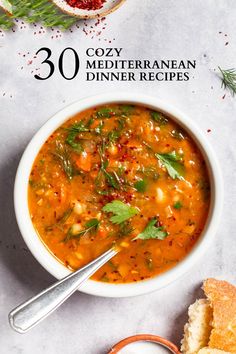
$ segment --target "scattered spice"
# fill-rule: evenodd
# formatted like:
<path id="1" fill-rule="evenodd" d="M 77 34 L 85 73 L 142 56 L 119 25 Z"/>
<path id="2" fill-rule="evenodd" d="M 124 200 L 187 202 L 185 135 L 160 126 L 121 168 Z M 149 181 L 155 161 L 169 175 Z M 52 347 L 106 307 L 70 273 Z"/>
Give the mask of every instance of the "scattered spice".
<path id="1" fill-rule="evenodd" d="M 107 1 L 105 0 L 66 0 L 66 1 L 71 7 L 76 8 L 82 9 L 85 10 L 97 10 L 103 7 L 103 4 Z"/>

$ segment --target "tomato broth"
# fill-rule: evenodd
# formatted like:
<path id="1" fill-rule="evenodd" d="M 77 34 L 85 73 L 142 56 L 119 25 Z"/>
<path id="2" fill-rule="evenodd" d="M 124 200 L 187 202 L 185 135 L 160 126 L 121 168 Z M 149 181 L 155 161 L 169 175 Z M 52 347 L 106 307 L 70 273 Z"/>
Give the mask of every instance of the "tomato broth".
<path id="1" fill-rule="evenodd" d="M 122 250 L 93 276 L 93 280 L 115 283 L 125 283 L 143 280 L 157 275 L 173 267 L 189 253 L 199 238 L 207 219 L 210 200 L 210 184 L 206 165 L 203 156 L 193 140 L 180 126 L 161 113 L 145 107 L 119 104 L 99 106 L 82 112 L 69 119 L 50 136 L 40 150 L 36 158 L 30 175 L 28 197 L 30 215 L 34 226 L 42 241 L 56 258 L 72 271 L 85 265 L 111 247 L 117 245 Z"/>

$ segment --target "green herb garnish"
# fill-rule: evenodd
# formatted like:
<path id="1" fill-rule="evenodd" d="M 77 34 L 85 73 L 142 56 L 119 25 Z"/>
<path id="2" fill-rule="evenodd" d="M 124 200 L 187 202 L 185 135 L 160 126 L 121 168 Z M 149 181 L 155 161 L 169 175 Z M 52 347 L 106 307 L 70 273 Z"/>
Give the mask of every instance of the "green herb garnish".
<path id="1" fill-rule="evenodd" d="M 58 27 L 62 29 L 67 29 L 77 22 L 77 19 L 64 13 L 54 4 L 50 1 L 46 0 L 11 0 L 12 8 L 12 18 L 21 18 L 25 21 L 29 23 L 33 23 L 40 22 L 46 27 Z"/>
<path id="2" fill-rule="evenodd" d="M 158 219 L 154 218 L 148 224 L 144 230 L 144 231 L 137 235 L 133 240 L 141 239 L 142 240 L 156 239 L 160 240 L 164 240 L 168 235 L 168 234 L 164 229 L 163 227 L 156 227 L 157 220 Z"/>
<path id="3" fill-rule="evenodd" d="M 134 187 L 138 192 L 143 193 L 146 191 L 147 187 L 147 181 L 143 179 L 141 180 L 140 180 L 134 183 Z"/>
<path id="4" fill-rule="evenodd" d="M 185 171 L 183 163 L 180 161 L 182 161 L 182 157 L 174 151 L 170 152 L 172 153 L 165 153 L 163 154 L 155 153 L 155 155 L 165 167 L 167 171 L 171 178 L 176 179 L 176 178 L 181 179 L 183 179 L 184 173 Z"/>
<path id="5" fill-rule="evenodd" d="M 106 204 L 102 209 L 104 212 L 112 213 L 114 214 L 110 219 L 111 222 L 115 224 L 120 224 L 125 221 L 131 218 L 140 212 L 137 209 L 126 204 L 118 200 L 115 200 L 110 203 Z"/>
<path id="6" fill-rule="evenodd" d="M 72 227 L 68 230 L 67 235 L 64 241 L 66 242 L 71 239 L 74 238 L 79 238 L 82 236 L 95 231 L 97 230 L 100 224 L 100 222 L 98 219 L 94 218 L 86 222 L 85 227 L 84 229 L 75 234 L 72 233 Z"/>
<path id="7" fill-rule="evenodd" d="M 159 178 L 159 174 L 157 170 L 157 167 L 155 166 L 143 166 L 136 172 L 139 172 L 143 174 L 145 176 L 150 178 L 154 180 L 157 180 Z"/>
<path id="8" fill-rule="evenodd" d="M 236 92 L 236 70 L 235 68 L 224 70 L 226 69 L 220 69 L 222 68 L 218 67 L 220 71 L 221 75 L 222 86 L 225 90 L 227 87 L 233 96 L 234 96 Z"/>
<path id="9" fill-rule="evenodd" d="M 83 147 L 81 143 L 82 142 L 76 141 L 76 138 L 79 133 L 90 131 L 89 130 L 88 125 L 81 121 L 81 122 L 73 124 L 69 128 L 65 129 L 69 132 L 68 133 L 66 140 L 66 143 L 74 150 L 79 153 L 80 153 L 83 151 Z"/>
<path id="10" fill-rule="evenodd" d="M 152 111 L 150 112 L 151 116 L 151 119 L 157 123 L 161 125 L 166 125 L 168 123 L 168 119 L 161 114 L 160 112 Z"/>
<path id="11" fill-rule="evenodd" d="M 0 8 L 0 28 L 2 28 L 4 30 L 8 30 L 14 26 L 14 22 L 13 20 L 8 13 L 7 14 L 4 10 Z M 7 0 L 6 2 L 5 0 L 4 5 L 8 10 L 11 14 L 12 9 L 11 5 Z"/>
<path id="12" fill-rule="evenodd" d="M 111 108 L 107 107 L 103 107 L 99 109 L 98 109 L 96 113 L 96 117 L 99 118 L 111 118 L 111 117 L 116 115 L 116 111 Z"/>
<path id="13" fill-rule="evenodd" d="M 178 201 L 174 204 L 174 208 L 178 210 L 182 208 L 183 206 L 181 202 L 179 201 Z"/>
<path id="14" fill-rule="evenodd" d="M 53 155 L 59 162 L 62 168 L 67 176 L 70 180 L 73 178 L 74 172 L 73 165 L 70 158 L 70 153 L 66 146 L 61 143 L 62 142 L 56 141 L 56 148 L 54 153 L 53 154 Z"/>
<path id="15" fill-rule="evenodd" d="M 126 221 L 122 222 L 119 226 L 120 226 L 119 233 L 119 237 L 123 237 L 128 235 L 132 233 L 135 229 L 131 224 L 130 221 Z"/>
<path id="16" fill-rule="evenodd" d="M 46 227 L 45 230 L 46 231 L 52 231 L 54 227 L 57 227 L 62 230 L 62 227 L 69 218 L 73 210 L 73 208 L 68 208 L 63 214 L 60 218 L 59 217 L 56 223 Z"/>

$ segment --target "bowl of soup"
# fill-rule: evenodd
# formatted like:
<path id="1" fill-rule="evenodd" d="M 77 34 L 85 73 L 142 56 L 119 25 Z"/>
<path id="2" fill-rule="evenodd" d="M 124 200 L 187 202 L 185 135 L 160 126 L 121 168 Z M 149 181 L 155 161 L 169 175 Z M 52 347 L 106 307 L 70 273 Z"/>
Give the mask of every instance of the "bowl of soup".
<path id="1" fill-rule="evenodd" d="M 45 269 L 59 279 L 87 264 L 114 245 L 118 246 L 121 251 L 111 260 L 95 273 L 81 288 L 83 292 L 95 295 L 114 297 L 121 297 L 139 295 L 159 289 L 174 281 L 190 269 L 208 247 L 216 232 L 222 204 L 222 182 L 217 160 L 206 138 L 184 114 L 153 97 L 134 94 L 115 93 L 85 98 L 64 109 L 48 120 L 32 139 L 24 152 L 17 171 L 15 183 L 14 200 L 17 221 L 24 240 L 32 253 Z"/>

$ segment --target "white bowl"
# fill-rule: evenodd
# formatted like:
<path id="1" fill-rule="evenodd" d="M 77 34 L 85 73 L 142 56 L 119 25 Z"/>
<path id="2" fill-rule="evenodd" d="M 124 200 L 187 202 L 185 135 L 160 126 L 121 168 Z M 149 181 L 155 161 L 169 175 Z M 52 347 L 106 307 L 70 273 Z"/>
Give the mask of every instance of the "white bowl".
<path id="1" fill-rule="evenodd" d="M 165 103 L 153 97 L 142 95 L 126 93 L 111 93 L 82 99 L 59 112 L 46 122 L 30 141 L 20 161 L 16 175 L 14 191 L 14 203 L 16 216 L 19 227 L 23 237 L 31 252 L 43 267 L 54 276 L 59 279 L 69 274 L 70 270 L 60 263 L 49 251 L 44 245 L 37 234 L 31 220 L 28 205 L 28 182 L 32 166 L 37 155 L 41 147 L 49 136 L 61 125 L 72 116 L 91 107 L 104 104 L 119 103 L 144 105 L 152 109 L 160 111 L 169 116 L 186 130 L 194 140 L 204 156 L 209 172 L 211 187 L 211 199 L 209 215 L 204 229 L 198 241 L 192 250 L 178 265 L 164 273 L 150 279 L 134 283 L 122 284 L 112 284 L 88 280 L 80 290 L 86 293 L 100 296 L 113 297 L 123 297 L 140 295 L 146 293 L 162 288 L 175 280 L 191 269 L 191 268 L 207 249 L 216 232 L 220 217 L 221 210 L 223 203 L 223 185 L 220 170 L 214 154 L 205 137 L 192 122 L 182 113 Z"/>

